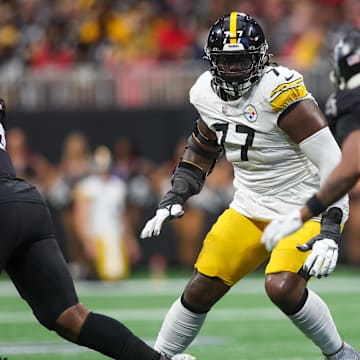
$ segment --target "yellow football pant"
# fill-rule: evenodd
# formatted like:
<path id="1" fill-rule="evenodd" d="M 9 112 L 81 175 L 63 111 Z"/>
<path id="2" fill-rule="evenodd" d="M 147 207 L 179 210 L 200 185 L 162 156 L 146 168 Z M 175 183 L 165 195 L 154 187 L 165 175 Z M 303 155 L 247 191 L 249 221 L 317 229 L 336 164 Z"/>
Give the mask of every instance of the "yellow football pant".
<path id="1" fill-rule="evenodd" d="M 319 234 L 320 230 L 320 223 L 315 221 L 309 221 L 305 223 L 303 227 L 296 232 L 280 241 L 270 254 L 261 242 L 261 237 L 264 229 L 268 222 L 260 221 L 248 218 L 240 214 L 231 208 L 224 211 L 210 230 L 205 239 L 202 248 L 194 267 L 202 274 L 212 277 L 218 277 L 223 280 L 225 284 L 232 286 L 245 276 L 260 266 L 265 260 L 269 259 L 265 272 L 267 274 L 287 271 L 296 273 L 300 270 L 308 255 L 308 252 L 301 252 L 296 247 L 297 244 L 303 244 L 312 237 Z"/>

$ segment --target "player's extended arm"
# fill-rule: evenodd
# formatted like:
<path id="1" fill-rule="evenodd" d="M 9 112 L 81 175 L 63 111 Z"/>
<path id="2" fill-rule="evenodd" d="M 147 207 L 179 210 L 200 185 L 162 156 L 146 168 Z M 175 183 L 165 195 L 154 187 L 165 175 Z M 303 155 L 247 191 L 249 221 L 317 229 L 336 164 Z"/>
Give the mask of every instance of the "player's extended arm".
<path id="1" fill-rule="evenodd" d="M 345 140 L 342 147 L 342 158 L 340 162 L 327 178 L 325 182 L 317 194 L 314 195 L 301 210 L 300 214 L 302 223 L 310 219 L 310 218 L 319 214 L 332 204 L 344 196 L 353 187 L 360 177 L 360 130 L 356 130 L 349 134 Z"/>
<path id="2" fill-rule="evenodd" d="M 360 131 L 356 130 L 349 134 L 344 143 L 342 149 L 342 158 L 340 162 L 337 166 L 331 173 L 317 194 L 315 194 L 299 212 L 300 222 L 303 223 L 312 217 L 321 213 L 322 211 L 345 195 L 355 184 L 360 176 L 360 149 L 359 145 L 360 137 Z M 340 236 L 340 230 L 341 212 L 337 207 L 333 207 L 322 215 L 322 225 L 320 235 L 311 239 L 305 244 L 297 248 L 302 251 L 312 250 L 307 258 L 303 268 L 309 274 L 317 277 L 328 276 L 335 268 L 338 256 L 338 247 L 336 242 Z"/>
<path id="3" fill-rule="evenodd" d="M 154 217 L 147 222 L 139 237 L 145 238 L 160 234 L 164 222 L 183 216 L 183 205 L 188 198 L 200 192 L 203 186 L 206 177 L 211 171 L 221 151 L 221 147 L 217 142 L 216 134 L 208 128 L 204 121 L 200 119 L 195 125 L 194 130 L 188 139 L 187 145 L 181 158 L 172 176 L 171 180 L 172 188 L 166 193 L 161 201 Z"/>

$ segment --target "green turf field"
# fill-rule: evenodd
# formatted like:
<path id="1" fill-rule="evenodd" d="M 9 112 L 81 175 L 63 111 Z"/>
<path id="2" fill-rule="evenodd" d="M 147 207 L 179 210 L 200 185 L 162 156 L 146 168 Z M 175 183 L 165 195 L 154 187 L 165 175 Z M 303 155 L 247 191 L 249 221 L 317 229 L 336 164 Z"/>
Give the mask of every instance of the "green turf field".
<path id="1" fill-rule="evenodd" d="M 242 281 L 218 304 L 208 316 L 207 321 L 195 342 L 189 347 L 188 352 L 204 360 L 310 360 L 323 359 L 315 346 L 300 334 L 284 315 L 271 304 L 264 293 L 262 275 L 256 275 Z M 105 313 L 121 320 L 148 343 L 153 344 L 155 337 L 167 308 L 181 291 L 186 282 L 182 277 L 162 280 L 136 279 L 114 284 L 76 283 L 82 302 L 93 310 Z M 29 360 L 47 359 L 51 360 L 70 359 L 101 359 L 105 358 L 84 348 L 71 344 L 42 328 L 35 320 L 27 306 L 17 295 L 12 285 L 5 280 L 0 282 L 0 358 L 11 360 L 20 359 Z M 317 291 L 329 304 L 340 331 L 345 339 L 360 349 L 360 273 L 341 272 L 326 279 L 312 281 L 310 287 Z"/>

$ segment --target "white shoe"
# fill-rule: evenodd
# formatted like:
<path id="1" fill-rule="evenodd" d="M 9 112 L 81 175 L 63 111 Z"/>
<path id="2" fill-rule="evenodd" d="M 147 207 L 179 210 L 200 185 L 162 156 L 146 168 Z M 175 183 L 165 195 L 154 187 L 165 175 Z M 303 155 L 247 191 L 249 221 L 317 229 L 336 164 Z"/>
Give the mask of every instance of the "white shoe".
<path id="1" fill-rule="evenodd" d="M 348 344 L 344 342 L 344 343 L 341 349 L 336 353 L 332 355 L 326 356 L 325 355 L 325 360 L 360 360 L 360 355 L 353 347 Z"/>
<path id="2" fill-rule="evenodd" d="M 160 358 L 160 360 L 196 360 L 196 358 L 190 355 L 186 354 L 178 354 L 171 357 L 167 356 L 169 355 L 162 354 Z"/>

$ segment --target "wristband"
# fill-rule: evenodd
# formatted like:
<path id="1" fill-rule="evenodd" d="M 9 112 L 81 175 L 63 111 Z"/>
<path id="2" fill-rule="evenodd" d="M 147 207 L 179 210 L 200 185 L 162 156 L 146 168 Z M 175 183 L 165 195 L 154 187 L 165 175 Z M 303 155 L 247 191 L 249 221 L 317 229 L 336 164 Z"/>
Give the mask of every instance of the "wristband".
<path id="1" fill-rule="evenodd" d="M 316 216 L 325 211 L 327 207 L 323 205 L 315 193 L 306 203 L 306 205 L 309 209 L 313 216 Z"/>

